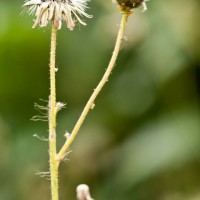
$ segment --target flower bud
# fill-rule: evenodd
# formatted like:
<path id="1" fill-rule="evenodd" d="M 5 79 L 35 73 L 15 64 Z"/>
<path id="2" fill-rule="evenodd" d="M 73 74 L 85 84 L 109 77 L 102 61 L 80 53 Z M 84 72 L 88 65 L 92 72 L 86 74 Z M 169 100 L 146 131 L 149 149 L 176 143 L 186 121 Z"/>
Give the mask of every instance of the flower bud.
<path id="1" fill-rule="evenodd" d="M 143 11 L 146 11 L 147 9 L 145 1 L 147 0 L 115 0 L 119 5 L 120 10 L 123 12 L 130 14 L 132 13 L 133 9 L 137 9 L 139 7 L 143 7 Z"/>
<path id="2" fill-rule="evenodd" d="M 84 184 L 82 184 L 78 186 L 76 190 L 77 192 L 77 199 L 80 200 L 95 200 L 91 198 L 89 189 L 88 185 Z"/>

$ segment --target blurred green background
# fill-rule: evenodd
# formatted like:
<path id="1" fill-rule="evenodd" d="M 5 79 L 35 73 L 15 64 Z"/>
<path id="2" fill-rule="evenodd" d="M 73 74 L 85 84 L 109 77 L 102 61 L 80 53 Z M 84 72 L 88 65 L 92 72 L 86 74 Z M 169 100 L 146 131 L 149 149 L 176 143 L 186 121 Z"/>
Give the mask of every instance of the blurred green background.
<path id="1" fill-rule="evenodd" d="M 93 197 L 98 200 L 200 200 L 200 112 L 199 108 L 200 92 L 200 65 L 199 0 L 165 0 L 147 2 L 149 12 L 143 13 L 137 11 L 129 20 L 124 43 L 114 71 L 108 83 L 96 101 L 96 107 L 89 115 L 72 147 L 66 163 L 62 163 L 60 169 L 60 187 L 61 199 L 76 200 L 75 188 L 79 183 L 88 183 Z M 0 200 L 50 200 L 49 180 L 34 175 L 40 171 L 48 171 L 48 144 L 33 137 L 34 134 L 47 138 L 48 127 L 46 122 L 34 122 L 29 119 L 38 114 L 34 107 L 34 103 L 45 105 L 40 99 L 48 100 L 49 91 L 49 72 L 48 68 L 51 27 L 32 29 L 33 17 L 26 14 L 21 14 L 23 1 L 0 0 L 0 7 L 0 176 Z M 57 74 L 57 92 L 58 100 L 67 103 L 66 108 L 59 113 L 58 122 L 58 149 L 65 141 L 64 135 L 66 131 L 71 131 L 87 100 L 103 74 L 111 56 L 120 21 L 120 14 L 110 0 L 94 0 L 89 3 L 90 8 L 89 13 L 93 15 L 93 19 L 85 19 L 89 26 L 83 27 L 78 27 L 71 33 L 64 24 L 62 30 L 58 32 L 57 66 L 59 70 Z"/>

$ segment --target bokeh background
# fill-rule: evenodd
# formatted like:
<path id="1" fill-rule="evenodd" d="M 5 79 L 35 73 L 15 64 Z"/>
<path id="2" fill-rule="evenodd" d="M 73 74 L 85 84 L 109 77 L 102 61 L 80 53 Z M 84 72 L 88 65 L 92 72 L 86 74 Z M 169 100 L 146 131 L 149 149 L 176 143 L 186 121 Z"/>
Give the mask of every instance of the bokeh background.
<path id="1" fill-rule="evenodd" d="M 87 183 L 90 187 L 92 196 L 97 200 L 200 200 L 200 112 L 199 108 L 200 92 L 200 67 L 199 0 L 152 0 L 147 3 L 149 11 L 143 14 L 138 10 L 129 20 L 123 46 L 114 71 L 108 83 L 96 101 L 96 108 L 90 113 L 68 155 L 68 160 L 60 166 L 60 199 L 76 200 L 75 188 L 79 183 Z M 48 171 L 48 143 L 37 139 L 33 135 L 47 138 L 48 127 L 46 122 L 34 122 L 29 119 L 38 114 L 34 107 L 34 102 L 45 106 L 49 93 L 49 73 L 48 69 L 51 27 L 32 29 L 33 17 L 26 14 L 21 7 L 24 1 L 0 0 L 0 200 L 50 200 L 50 194 L 48 177 L 42 178 L 34 174 Z M 58 32 L 57 66 L 59 70 L 57 74 L 57 92 L 58 100 L 67 103 L 67 107 L 58 114 L 58 149 L 65 142 L 64 134 L 71 131 L 87 100 L 103 74 L 111 56 L 120 21 L 120 14 L 113 3 L 109 0 L 93 0 L 90 4 L 89 13 L 93 15 L 93 19 L 85 19 L 89 25 L 85 27 L 78 27 L 71 33 L 64 24 L 62 30 Z"/>

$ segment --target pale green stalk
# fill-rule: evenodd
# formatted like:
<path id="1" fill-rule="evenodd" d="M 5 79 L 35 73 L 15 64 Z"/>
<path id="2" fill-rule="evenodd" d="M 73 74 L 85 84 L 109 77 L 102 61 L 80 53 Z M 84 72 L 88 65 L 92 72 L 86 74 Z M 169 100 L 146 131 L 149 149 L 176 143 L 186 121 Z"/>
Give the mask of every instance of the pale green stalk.
<path id="1" fill-rule="evenodd" d="M 50 88 L 49 107 L 49 145 L 50 167 L 51 187 L 51 199 L 53 200 L 57 200 L 59 199 L 58 190 L 58 163 L 56 159 L 56 113 L 57 115 L 56 106 L 56 86 L 55 75 L 56 71 L 55 67 L 56 47 L 56 37 L 57 31 L 56 27 L 52 24 L 51 43 L 50 63 Z"/>
<path id="2" fill-rule="evenodd" d="M 128 17 L 128 13 L 123 13 L 119 31 L 112 57 L 111 58 L 110 62 L 106 71 L 103 77 L 96 88 L 91 96 L 88 101 L 84 109 L 75 126 L 69 138 L 68 138 L 58 154 L 56 158 L 59 163 L 66 155 L 68 149 L 74 140 L 89 111 L 93 108 L 95 99 L 98 95 L 107 81 L 115 65 L 120 49 L 123 40 L 124 34 L 124 33 Z"/>

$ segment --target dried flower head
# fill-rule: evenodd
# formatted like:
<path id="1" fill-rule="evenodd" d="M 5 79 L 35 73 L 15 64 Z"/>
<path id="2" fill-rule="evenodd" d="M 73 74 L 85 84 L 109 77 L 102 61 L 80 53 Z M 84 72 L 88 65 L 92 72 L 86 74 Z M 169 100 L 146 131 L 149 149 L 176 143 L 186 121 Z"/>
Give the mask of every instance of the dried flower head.
<path id="1" fill-rule="evenodd" d="M 58 30 L 59 29 L 60 29 L 62 25 L 62 20 L 64 20 L 70 30 L 73 30 L 74 26 L 78 23 L 83 24 L 81 25 L 86 25 L 86 23 L 81 20 L 79 16 L 84 16 L 88 18 L 92 18 L 92 16 L 87 14 L 85 11 L 88 7 L 87 6 L 87 2 L 90 0 L 30 0 L 26 2 L 25 2 L 23 6 L 24 7 L 28 7 L 28 12 L 31 14 L 35 13 L 36 17 L 33 27 L 34 29 L 38 24 L 41 28 L 47 26 L 48 22 L 51 20 Z"/>
<path id="2" fill-rule="evenodd" d="M 135 9 L 139 7 L 142 7 L 143 8 L 143 12 L 147 10 L 147 7 L 145 2 L 148 0 L 115 0 L 119 5 L 121 11 L 123 12 L 130 13 L 128 14 L 132 13 L 133 9 Z"/>

